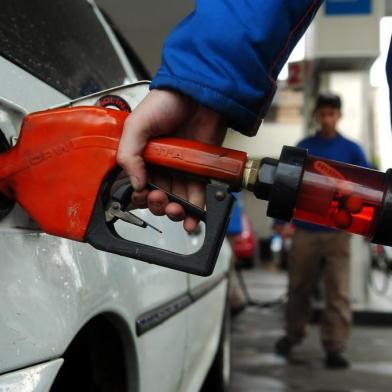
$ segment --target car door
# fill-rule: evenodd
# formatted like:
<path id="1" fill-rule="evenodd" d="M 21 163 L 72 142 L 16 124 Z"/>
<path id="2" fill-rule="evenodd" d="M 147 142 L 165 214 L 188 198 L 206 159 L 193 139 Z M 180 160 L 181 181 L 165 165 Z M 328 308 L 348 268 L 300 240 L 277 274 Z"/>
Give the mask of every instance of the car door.
<path id="1" fill-rule="evenodd" d="M 95 314 L 102 311 L 119 312 L 125 319 L 136 340 L 141 378 L 141 390 L 174 391 L 179 384 L 185 359 L 186 320 L 183 312 L 161 325 L 137 332 L 137 323 L 147 319 L 151 312 L 157 313 L 187 293 L 187 279 L 186 274 L 99 252 L 87 245 L 44 235 L 17 204 L 0 220 L 0 241 L 3 251 L 0 264 L 0 310 L 3 316 L 0 322 L 0 373 L 61 355 L 78 329 Z M 117 42 L 93 2 L 82 0 L 66 2 L 60 0 L 42 1 L 16 0 L 3 5 L 0 17 L 0 74 L 8 77 L 0 77 L 0 95 L 3 103 L 0 107 L 0 127 L 7 141 L 12 142 L 17 136 L 24 113 L 41 110 L 90 93 L 134 80 L 136 76 Z M 151 242 L 177 250 L 183 250 L 187 240 L 177 227 L 162 219 L 156 224 L 161 226 L 166 235 L 159 238 L 148 232 L 122 224 L 122 230 L 136 240 Z"/>
<path id="2" fill-rule="evenodd" d="M 208 371 L 216 352 L 219 341 L 227 298 L 228 282 L 231 254 L 231 247 L 226 239 L 222 246 L 213 274 L 208 277 L 203 277 L 192 275 L 188 275 L 188 287 L 194 302 L 187 317 L 188 329 L 186 357 L 186 372 L 183 379 L 183 388 L 187 391 L 196 391 L 203 382 L 204 378 Z M 189 253 L 196 251 L 204 240 L 204 228 L 202 224 L 200 230 L 195 234 L 190 235 L 191 241 L 188 248 Z"/>

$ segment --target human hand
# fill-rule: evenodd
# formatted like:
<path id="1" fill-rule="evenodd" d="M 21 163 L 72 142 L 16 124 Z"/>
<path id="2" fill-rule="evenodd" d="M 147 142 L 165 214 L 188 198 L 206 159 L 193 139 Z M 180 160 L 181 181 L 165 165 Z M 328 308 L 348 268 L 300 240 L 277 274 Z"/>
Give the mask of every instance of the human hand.
<path id="1" fill-rule="evenodd" d="M 274 227 L 275 232 L 280 235 L 283 239 L 291 238 L 293 236 L 295 229 L 294 225 L 293 225 L 289 223 L 275 223 L 273 229 Z"/>
<path id="2" fill-rule="evenodd" d="M 221 115 L 204 106 L 197 103 L 190 98 L 174 91 L 168 90 L 152 90 L 126 120 L 117 155 L 118 164 L 123 168 L 129 177 L 134 190 L 132 198 L 133 204 L 139 208 L 149 208 L 152 213 L 159 216 L 166 214 L 172 221 L 179 221 L 184 220 L 184 229 L 190 233 L 196 229 L 198 222 L 195 218 L 186 215 L 184 209 L 178 203 L 170 203 L 165 193 L 157 190 L 149 192 L 145 189 L 147 179 L 147 175 L 142 155 L 145 146 L 149 139 L 160 136 L 169 135 L 187 139 L 196 140 L 204 143 L 218 145 L 222 144 L 226 131 L 226 125 Z M 203 209 L 205 202 L 205 187 L 203 183 L 195 181 L 185 181 L 154 174 L 151 181 L 160 187 L 185 199 Z"/>

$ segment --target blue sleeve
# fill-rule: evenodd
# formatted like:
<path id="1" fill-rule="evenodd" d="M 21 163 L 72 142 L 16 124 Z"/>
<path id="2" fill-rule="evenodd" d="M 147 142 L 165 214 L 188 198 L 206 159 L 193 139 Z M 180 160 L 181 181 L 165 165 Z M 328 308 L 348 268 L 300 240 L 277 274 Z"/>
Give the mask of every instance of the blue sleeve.
<path id="1" fill-rule="evenodd" d="M 323 0 L 197 0 L 194 12 L 181 22 L 169 36 L 164 44 L 162 64 L 151 84 L 151 88 L 167 88 L 177 90 L 225 116 L 231 126 L 247 135 L 254 135 L 267 111 L 275 91 L 277 77 L 292 50 L 312 20 Z"/>
<path id="2" fill-rule="evenodd" d="M 308 138 L 306 138 L 301 140 L 297 143 L 296 147 L 306 149 L 310 148 L 309 147 Z"/>
<path id="3" fill-rule="evenodd" d="M 353 162 L 350 162 L 353 164 L 359 166 L 368 168 L 372 168 L 372 165 L 369 163 L 363 150 L 358 144 L 354 143 L 353 146 Z"/>
<path id="4" fill-rule="evenodd" d="M 391 38 L 388 55 L 386 65 L 386 71 L 389 88 L 390 104 L 390 118 L 392 123 L 392 35 Z"/>

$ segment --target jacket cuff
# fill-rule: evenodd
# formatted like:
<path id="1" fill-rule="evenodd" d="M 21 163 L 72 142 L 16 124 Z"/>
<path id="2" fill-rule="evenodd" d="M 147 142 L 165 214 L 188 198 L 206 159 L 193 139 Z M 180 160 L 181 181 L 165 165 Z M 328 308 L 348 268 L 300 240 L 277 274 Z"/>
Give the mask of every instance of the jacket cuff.
<path id="1" fill-rule="evenodd" d="M 158 71 L 150 85 L 150 89 L 170 89 L 175 90 L 185 95 L 189 96 L 199 103 L 207 107 L 224 116 L 227 121 L 229 126 L 247 136 L 255 136 L 263 118 L 263 113 L 255 113 L 251 111 L 231 98 L 224 95 L 214 90 L 209 87 L 193 81 L 183 79 Z"/>

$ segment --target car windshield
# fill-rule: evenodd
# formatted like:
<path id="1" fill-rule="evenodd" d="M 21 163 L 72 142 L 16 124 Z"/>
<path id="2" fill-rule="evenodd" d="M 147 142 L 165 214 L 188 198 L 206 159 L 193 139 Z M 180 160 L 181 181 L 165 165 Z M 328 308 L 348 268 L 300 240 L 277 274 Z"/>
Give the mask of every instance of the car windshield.
<path id="1" fill-rule="evenodd" d="M 108 88 L 123 84 L 126 78 L 126 74 L 106 33 L 97 18 L 91 5 L 85 0 L 74 0 L 70 1 L 58 0 L 13 0 L 2 2 L 0 17 L 0 55 L 17 65 L 71 98 L 75 98 Z"/>

